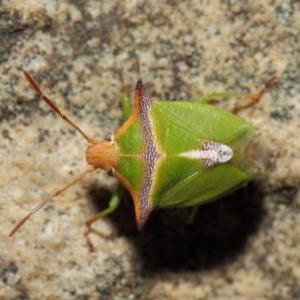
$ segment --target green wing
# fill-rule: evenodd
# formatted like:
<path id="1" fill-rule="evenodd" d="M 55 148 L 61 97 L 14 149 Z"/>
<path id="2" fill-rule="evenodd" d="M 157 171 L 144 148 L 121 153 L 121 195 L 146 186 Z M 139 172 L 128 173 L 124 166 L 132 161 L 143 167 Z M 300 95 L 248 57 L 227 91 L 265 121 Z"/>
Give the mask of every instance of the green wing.
<path id="1" fill-rule="evenodd" d="M 215 200 L 222 197 L 245 184 L 253 178 L 254 172 L 247 162 L 245 155 L 245 150 L 255 131 L 254 127 L 249 124 L 242 119 L 228 112 L 207 104 L 186 102 L 170 102 L 160 101 L 154 103 L 151 112 L 156 141 L 163 154 L 155 173 L 155 181 L 151 197 L 152 204 L 157 208 L 172 207 L 179 207 L 199 205 L 205 202 Z M 230 161 L 210 168 L 205 168 L 199 159 L 193 159 L 179 156 L 181 153 L 199 149 L 204 140 L 209 140 L 227 145 L 233 150 L 234 156 Z"/>

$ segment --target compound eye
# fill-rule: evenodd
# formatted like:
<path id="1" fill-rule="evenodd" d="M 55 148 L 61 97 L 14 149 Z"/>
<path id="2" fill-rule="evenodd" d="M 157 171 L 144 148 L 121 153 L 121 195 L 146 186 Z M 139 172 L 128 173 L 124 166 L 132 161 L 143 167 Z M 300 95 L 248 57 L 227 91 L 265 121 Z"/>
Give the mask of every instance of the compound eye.
<path id="1" fill-rule="evenodd" d="M 115 169 L 114 168 L 110 168 L 106 170 L 106 174 L 109 176 L 113 177 L 115 173 Z"/>
<path id="2" fill-rule="evenodd" d="M 107 134 L 105 137 L 105 141 L 110 142 L 114 141 L 114 135 L 111 133 Z"/>

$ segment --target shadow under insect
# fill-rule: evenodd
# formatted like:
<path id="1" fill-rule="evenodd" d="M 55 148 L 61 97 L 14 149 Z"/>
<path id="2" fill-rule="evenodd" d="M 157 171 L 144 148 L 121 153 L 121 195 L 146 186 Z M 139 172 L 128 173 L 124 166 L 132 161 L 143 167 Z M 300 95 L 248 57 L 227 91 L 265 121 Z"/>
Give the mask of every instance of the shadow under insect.
<path id="1" fill-rule="evenodd" d="M 136 226 L 133 203 L 128 193 L 125 194 L 117 210 L 107 217 L 112 223 L 118 235 L 127 237 L 134 246 L 137 254 L 142 262 L 143 268 L 146 272 L 155 273 L 165 270 L 173 271 L 188 270 L 196 270 L 216 268 L 220 265 L 235 259 L 244 249 L 250 236 L 257 231 L 263 216 L 263 197 L 251 183 L 248 186 L 220 200 L 200 206 L 193 223 L 189 225 L 182 222 L 180 218 L 171 214 L 166 210 L 154 211 L 142 232 L 138 231 Z M 103 210 L 108 203 L 104 199 L 110 200 L 110 193 L 95 189 L 90 191 L 90 196 L 94 204 L 98 206 L 96 210 Z"/>

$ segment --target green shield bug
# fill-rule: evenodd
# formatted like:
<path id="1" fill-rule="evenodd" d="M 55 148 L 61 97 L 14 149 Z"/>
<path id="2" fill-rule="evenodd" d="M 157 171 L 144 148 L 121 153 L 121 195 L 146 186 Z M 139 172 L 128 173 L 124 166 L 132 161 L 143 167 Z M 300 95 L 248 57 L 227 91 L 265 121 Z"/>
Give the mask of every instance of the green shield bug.
<path id="1" fill-rule="evenodd" d="M 34 89 L 49 106 L 84 137 L 90 145 L 86 151 L 87 162 L 92 166 L 69 184 L 45 199 L 15 226 L 9 236 L 13 235 L 37 211 L 67 189 L 82 179 L 85 175 L 98 169 L 103 169 L 108 175 L 116 177 L 121 182 L 112 197 L 108 208 L 86 222 L 89 232 L 91 224 L 98 219 L 112 212 L 117 208 L 123 193 L 124 187 L 130 192 L 134 202 L 137 226 L 139 230 L 143 228 L 150 214 L 154 209 L 175 208 L 188 223 L 193 217 L 195 209 L 188 215 L 185 208 L 190 207 L 197 207 L 206 202 L 216 200 L 228 194 L 249 182 L 255 175 L 254 170 L 247 161 L 246 150 L 255 132 L 254 127 L 236 115 L 207 103 L 209 99 L 214 97 L 245 96 L 252 98 L 252 102 L 242 108 L 250 106 L 261 97 L 276 78 L 272 77 L 258 94 L 248 95 L 232 93 L 212 93 L 205 95 L 195 102 L 183 101 L 174 102 L 162 101 L 153 101 L 146 92 L 141 80 L 137 81 L 133 111 L 131 110 L 129 97 L 124 97 L 122 102 L 126 121 L 114 134 L 108 134 L 103 141 L 99 142 L 90 138 L 56 107 L 43 93 L 28 73 L 24 72 L 27 79 Z"/>

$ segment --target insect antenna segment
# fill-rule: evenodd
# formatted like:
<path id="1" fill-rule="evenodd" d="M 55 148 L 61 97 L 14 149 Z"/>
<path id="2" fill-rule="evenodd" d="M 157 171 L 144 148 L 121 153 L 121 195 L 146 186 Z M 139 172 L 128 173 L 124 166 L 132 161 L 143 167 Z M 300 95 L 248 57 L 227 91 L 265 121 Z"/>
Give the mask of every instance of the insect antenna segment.
<path id="1" fill-rule="evenodd" d="M 50 202 L 56 197 L 72 186 L 78 182 L 86 175 L 96 170 L 98 168 L 92 167 L 88 169 L 69 184 L 53 193 L 53 194 L 45 199 L 38 205 L 28 214 L 20 221 L 18 223 L 9 234 L 9 237 L 13 236 L 24 224 L 29 218 L 43 207 Z"/>
<path id="2" fill-rule="evenodd" d="M 45 95 L 42 92 L 38 86 L 29 74 L 25 71 L 24 70 L 24 75 L 31 85 L 35 90 L 51 109 L 55 112 L 64 120 L 68 123 L 86 139 L 88 143 L 94 144 L 98 144 L 99 143 L 95 140 L 90 138 L 76 125 L 65 115 L 61 112 L 55 104 Z"/>
<path id="3" fill-rule="evenodd" d="M 24 224 L 29 218 L 47 204 L 53 200 L 53 199 L 78 182 L 86 175 L 98 169 L 95 165 L 89 168 L 70 183 L 55 192 L 50 196 L 45 199 L 20 221 L 17 224 L 12 230 L 9 235 L 9 237 L 13 236 Z M 99 143 L 95 140 L 90 138 L 76 125 L 65 115 L 61 112 L 58 108 L 47 96 L 43 94 L 41 90 L 36 83 L 28 73 L 24 70 L 24 75 L 34 89 L 40 96 L 48 105 L 54 111 L 64 120 L 68 123 L 77 131 L 84 137 L 87 142 L 94 145 Z"/>

